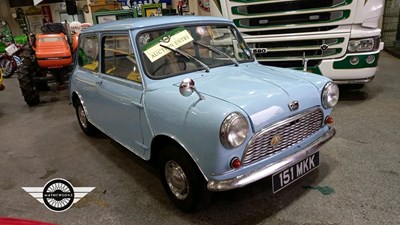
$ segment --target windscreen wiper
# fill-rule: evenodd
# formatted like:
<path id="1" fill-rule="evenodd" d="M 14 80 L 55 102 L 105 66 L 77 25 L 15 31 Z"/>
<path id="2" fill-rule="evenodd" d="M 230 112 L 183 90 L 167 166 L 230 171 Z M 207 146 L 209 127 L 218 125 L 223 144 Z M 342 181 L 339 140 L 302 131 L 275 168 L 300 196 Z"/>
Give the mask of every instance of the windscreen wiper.
<path id="1" fill-rule="evenodd" d="M 238 61 L 234 58 L 233 58 L 226 53 L 212 46 L 208 45 L 195 41 L 193 41 L 193 43 L 204 47 L 220 55 L 223 55 L 230 59 L 233 63 L 234 61 L 235 66 L 239 66 L 239 65 Z"/>
<path id="2" fill-rule="evenodd" d="M 160 46 L 170 50 L 179 54 L 180 54 L 188 59 L 192 59 L 199 63 L 206 71 L 207 72 L 211 71 L 210 70 L 210 69 L 207 65 L 196 58 L 185 52 L 181 50 L 173 48 L 170 47 L 162 44 L 160 44 Z"/>

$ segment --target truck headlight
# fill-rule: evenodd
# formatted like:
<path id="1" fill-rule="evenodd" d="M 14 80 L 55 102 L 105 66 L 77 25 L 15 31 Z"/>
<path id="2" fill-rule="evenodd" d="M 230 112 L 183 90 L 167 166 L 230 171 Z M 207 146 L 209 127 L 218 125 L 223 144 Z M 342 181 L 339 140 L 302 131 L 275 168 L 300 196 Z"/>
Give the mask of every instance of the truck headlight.
<path id="1" fill-rule="evenodd" d="M 246 139 L 249 128 L 248 122 L 244 116 L 237 112 L 232 112 L 234 113 L 229 114 L 224 120 L 221 125 L 220 132 L 220 138 L 221 142 L 226 148 L 231 149 L 240 146 L 244 141 Z"/>
<path id="2" fill-rule="evenodd" d="M 327 109 L 327 108 L 331 108 L 336 105 L 339 99 L 339 90 L 338 86 L 334 83 L 332 82 L 328 82 L 324 87 L 321 98 L 322 98 L 322 106 Z"/>
<path id="3" fill-rule="evenodd" d="M 347 50 L 351 53 L 358 52 L 365 52 L 377 50 L 379 48 L 380 38 L 378 37 L 371 38 L 373 37 L 369 38 L 361 39 L 351 39 L 349 42 Z"/>

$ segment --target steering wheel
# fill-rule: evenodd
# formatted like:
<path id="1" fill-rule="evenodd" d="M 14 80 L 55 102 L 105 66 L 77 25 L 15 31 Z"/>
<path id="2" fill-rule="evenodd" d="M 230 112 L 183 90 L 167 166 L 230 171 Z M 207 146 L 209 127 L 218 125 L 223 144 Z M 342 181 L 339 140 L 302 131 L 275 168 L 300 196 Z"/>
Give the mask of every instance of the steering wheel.
<path id="1" fill-rule="evenodd" d="M 169 62 L 171 61 L 166 61 L 163 63 L 155 69 L 152 73 L 154 75 L 158 73 L 160 71 L 162 71 L 162 74 L 169 74 L 173 72 L 172 65 L 170 66 L 168 65 L 172 64 L 176 64 L 174 63 Z M 187 67 L 186 62 L 182 59 L 184 58 L 179 57 L 176 63 L 179 69 L 179 71 L 185 71 Z"/>

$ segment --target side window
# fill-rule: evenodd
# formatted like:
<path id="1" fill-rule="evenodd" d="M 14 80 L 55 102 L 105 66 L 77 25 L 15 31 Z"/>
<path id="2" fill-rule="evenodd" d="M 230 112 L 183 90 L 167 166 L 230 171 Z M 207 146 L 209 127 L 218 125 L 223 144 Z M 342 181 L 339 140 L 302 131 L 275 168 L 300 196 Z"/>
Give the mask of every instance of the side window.
<path id="1" fill-rule="evenodd" d="M 133 50 L 127 35 L 115 35 L 111 36 L 105 36 L 102 41 L 102 51 L 104 56 L 102 60 L 102 66 L 103 64 L 102 72 L 108 75 L 126 79 L 138 82 L 141 82 L 141 78 L 138 72 L 137 64 L 135 54 L 134 56 Z"/>
<path id="2" fill-rule="evenodd" d="M 98 59 L 99 55 L 98 46 L 98 40 L 96 36 L 83 36 L 80 43 L 78 53 L 78 65 L 83 68 L 92 71 L 97 72 L 98 70 Z"/>

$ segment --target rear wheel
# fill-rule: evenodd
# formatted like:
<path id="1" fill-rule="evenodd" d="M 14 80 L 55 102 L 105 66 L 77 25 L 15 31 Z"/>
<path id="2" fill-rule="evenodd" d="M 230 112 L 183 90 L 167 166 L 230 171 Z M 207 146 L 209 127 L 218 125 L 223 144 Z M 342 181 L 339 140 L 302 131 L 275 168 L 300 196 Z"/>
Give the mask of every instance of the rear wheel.
<path id="1" fill-rule="evenodd" d="M 89 136 L 93 136 L 97 131 L 97 129 L 88 121 L 86 112 L 83 106 L 79 101 L 76 105 L 76 115 L 80 126 L 82 130 L 85 134 Z"/>
<path id="2" fill-rule="evenodd" d="M 211 200 L 211 192 L 207 190 L 205 179 L 193 161 L 188 155 L 188 154 L 178 147 L 172 145 L 164 148 L 161 153 L 159 165 L 161 181 L 168 196 L 175 205 L 184 212 L 191 212 L 205 208 Z"/>

